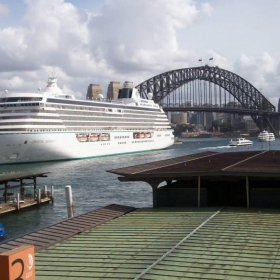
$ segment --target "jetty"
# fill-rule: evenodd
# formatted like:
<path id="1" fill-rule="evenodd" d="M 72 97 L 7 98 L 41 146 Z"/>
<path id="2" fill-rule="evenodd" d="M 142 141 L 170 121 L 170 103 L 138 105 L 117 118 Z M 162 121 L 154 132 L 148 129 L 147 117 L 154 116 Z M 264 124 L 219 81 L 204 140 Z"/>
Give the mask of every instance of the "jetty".
<path id="1" fill-rule="evenodd" d="M 48 172 L 44 173 L 9 173 L 0 175 L 0 214 L 16 211 L 32 206 L 36 205 L 40 205 L 42 203 L 53 202 L 54 197 L 53 190 L 48 190 L 45 186 L 43 191 L 37 186 L 37 177 L 47 177 Z"/>

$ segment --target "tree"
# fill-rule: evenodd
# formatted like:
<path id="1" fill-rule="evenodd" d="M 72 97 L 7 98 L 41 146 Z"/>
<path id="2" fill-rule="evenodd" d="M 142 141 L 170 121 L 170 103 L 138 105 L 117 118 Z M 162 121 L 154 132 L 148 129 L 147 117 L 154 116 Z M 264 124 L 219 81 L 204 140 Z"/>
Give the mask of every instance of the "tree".
<path id="1" fill-rule="evenodd" d="M 229 132 L 233 130 L 231 124 L 228 122 L 224 122 L 220 124 L 220 131 L 223 132 Z"/>

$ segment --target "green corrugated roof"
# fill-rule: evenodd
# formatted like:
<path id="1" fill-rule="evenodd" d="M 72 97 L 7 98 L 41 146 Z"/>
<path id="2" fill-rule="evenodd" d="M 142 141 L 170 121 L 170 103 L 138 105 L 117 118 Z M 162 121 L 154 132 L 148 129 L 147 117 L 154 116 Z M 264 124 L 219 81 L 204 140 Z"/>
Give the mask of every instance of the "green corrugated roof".
<path id="1" fill-rule="evenodd" d="M 225 209 L 220 212 L 212 208 L 199 209 L 183 208 L 161 208 L 159 209 L 139 209 L 82 233 L 36 254 L 36 279 L 91 279 L 235 279 L 280 279 L 280 247 L 279 243 L 280 235 L 280 211 L 262 211 L 242 209 Z"/>

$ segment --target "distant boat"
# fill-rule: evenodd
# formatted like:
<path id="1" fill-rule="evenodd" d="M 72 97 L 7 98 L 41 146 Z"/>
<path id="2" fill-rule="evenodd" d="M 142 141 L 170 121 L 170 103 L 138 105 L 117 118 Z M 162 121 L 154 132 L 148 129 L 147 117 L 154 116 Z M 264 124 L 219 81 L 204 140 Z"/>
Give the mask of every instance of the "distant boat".
<path id="1" fill-rule="evenodd" d="M 273 141 L 275 140 L 275 136 L 274 133 L 268 133 L 270 132 L 263 130 L 265 131 L 260 132 L 258 136 L 258 138 L 257 136 L 259 142 L 268 142 Z"/>
<path id="2" fill-rule="evenodd" d="M 229 146 L 250 146 L 254 143 L 252 141 L 244 138 L 234 138 L 236 139 L 231 139 L 229 142 Z"/>
<path id="3" fill-rule="evenodd" d="M 6 236 L 6 232 L 2 224 L 0 222 L 0 238 Z"/>

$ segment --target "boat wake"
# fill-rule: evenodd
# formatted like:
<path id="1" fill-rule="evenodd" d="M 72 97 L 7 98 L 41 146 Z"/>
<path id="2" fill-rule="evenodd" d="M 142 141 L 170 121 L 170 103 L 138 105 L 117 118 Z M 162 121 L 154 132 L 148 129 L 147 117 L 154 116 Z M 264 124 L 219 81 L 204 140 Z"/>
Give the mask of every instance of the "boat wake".
<path id="1" fill-rule="evenodd" d="M 208 150 L 212 149 L 210 150 L 223 149 L 227 149 L 231 148 L 229 149 L 235 148 L 237 147 L 231 146 L 227 146 L 229 145 L 225 146 L 219 146 L 207 147 L 197 149 L 199 150 Z"/>

